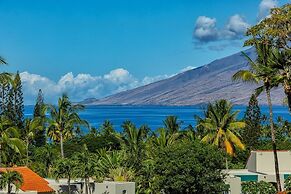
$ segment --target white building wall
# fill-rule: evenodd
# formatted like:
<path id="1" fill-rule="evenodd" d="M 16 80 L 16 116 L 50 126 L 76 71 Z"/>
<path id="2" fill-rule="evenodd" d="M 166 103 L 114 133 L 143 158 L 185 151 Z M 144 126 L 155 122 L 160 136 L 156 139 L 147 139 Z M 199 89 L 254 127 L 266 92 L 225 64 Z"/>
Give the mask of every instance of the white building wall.
<path id="1" fill-rule="evenodd" d="M 227 184 L 229 184 L 230 188 L 229 189 L 229 194 L 240 194 L 241 192 L 241 178 L 233 176 L 227 176 L 225 180 L 226 185 Z"/>
<path id="2" fill-rule="evenodd" d="M 95 190 L 93 194 L 135 194 L 135 183 L 133 182 L 106 182 L 106 181 L 102 183 L 96 183 L 95 186 Z"/>
<path id="3" fill-rule="evenodd" d="M 247 165 L 248 170 L 254 172 L 269 174 L 274 174 L 275 172 L 274 159 L 274 155 L 272 151 L 252 151 L 249 159 Z M 278 153 L 279 171 L 284 172 L 290 172 L 291 170 L 291 152 L 289 151 L 278 151 Z"/>

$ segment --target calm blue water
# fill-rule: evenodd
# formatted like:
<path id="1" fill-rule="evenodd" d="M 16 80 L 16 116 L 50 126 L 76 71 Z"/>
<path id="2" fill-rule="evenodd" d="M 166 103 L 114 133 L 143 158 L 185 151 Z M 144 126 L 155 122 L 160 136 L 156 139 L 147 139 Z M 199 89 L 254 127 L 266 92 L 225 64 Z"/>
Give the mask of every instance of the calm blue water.
<path id="1" fill-rule="evenodd" d="M 147 124 L 150 128 L 154 130 L 162 126 L 163 126 L 163 120 L 169 115 L 176 115 L 182 123 L 183 128 L 188 126 L 190 124 L 194 126 L 195 124 L 194 115 L 203 116 L 203 110 L 201 106 L 179 106 L 181 107 L 171 106 L 87 106 L 84 111 L 80 112 L 80 116 L 85 119 L 93 126 L 97 128 L 102 124 L 104 120 L 110 120 L 115 126 L 116 130 L 120 130 L 122 123 L 126 120 L 130 120 L 138 126 L 143 124 Z M 288 111 L 288 107 L 278 106 L 274 106 L 273 109 L 275 117 L 280 116 L 287 120 L 291 121 L 291 117 Z M 33 112 L 33 106 L 25 106 L 25 117 L 31 117 Z M 233 110 L 240 110 L 239 119 L 243 117 L 245 110 L 246 106 L 235 106 Z M 261 106 L 261 110 L 263 114 L 268 114 L 268 107 L 264 106 Z"/>

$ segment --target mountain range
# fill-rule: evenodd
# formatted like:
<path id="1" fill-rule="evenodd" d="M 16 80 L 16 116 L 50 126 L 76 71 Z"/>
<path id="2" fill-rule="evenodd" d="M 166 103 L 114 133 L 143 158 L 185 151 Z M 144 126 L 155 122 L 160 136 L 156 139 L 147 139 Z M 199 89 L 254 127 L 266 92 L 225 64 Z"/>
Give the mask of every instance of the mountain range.
<path id="1" fill-rule="evenodd" d="M 190 70 L 181 73 L 169 78 L 130 90 L 125 91 L 100 99 L 91 98 L 83 101 L 80 103 L 87 105 L 162 105 L 179 106 L 205 104 L 222 98 L 229 100 L 235 104 L 247 104 L 252 93 L 258 85 L 240 82 L 233 82 L 231 78 L 234 73 L 239 70 L 248 68 L 248 63 L 242 53 L 236 53 L 236 54 L 216 60 L 206 65 Z M 274 105 L 282 105 L 284 94 L 281 88 L 277 88 L 272 91 L 272 100 Z M 255 52 L 252 48 L 245 51 L 245 53 L 253 59 L 257 56 Z M 266 104 L 265 94 L 262 94 L 259 99 L 260 104 Z"/>

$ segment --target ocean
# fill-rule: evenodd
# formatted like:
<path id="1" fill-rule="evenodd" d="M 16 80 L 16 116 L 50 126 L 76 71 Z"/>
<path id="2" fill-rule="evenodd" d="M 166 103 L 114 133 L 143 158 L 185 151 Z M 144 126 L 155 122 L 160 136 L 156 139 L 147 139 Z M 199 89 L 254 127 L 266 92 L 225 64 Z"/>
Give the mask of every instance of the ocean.
<path id="1" fill-rule="evenodd" d="M 122 123 L 126 120 L 130 120 L 138 127 L 144 124 L 146 124 L 153 130 L 163 126 L 163 121 L 167 116 L 172 115 L 177 116 L 182 123 L 182 128 L 185 128 L 189 125 L 195 126 L 196 122 L 195 123 L 194 115 L 202 116 L 204 110 L 202 106 L 86 106 L 85 110 L 84 110 L 79 113 L 81 117 L 89 122 L 91 126 L 98 128 L 100 127 L 104 120 L 110 120 L 113 124 L 116 130 L 120 132 Z M 278 116 L 281 116 L 283 119 L 291 121 L 291 117 L 286 106 L 273 106 L 275 121 Z M 240 110 L 238 118 L 242 118 L 246 109 L 246 106 L 234 106 L 234 110 Z M 33 106 L 25 106 L 25 117 L 31 117 L 33 113 Z M 268 106 L 261 106 L 261 110 L 262 114 L 268 115 Z M 85 134 L 87 131 L 85 128 L 84 130 Z"/>

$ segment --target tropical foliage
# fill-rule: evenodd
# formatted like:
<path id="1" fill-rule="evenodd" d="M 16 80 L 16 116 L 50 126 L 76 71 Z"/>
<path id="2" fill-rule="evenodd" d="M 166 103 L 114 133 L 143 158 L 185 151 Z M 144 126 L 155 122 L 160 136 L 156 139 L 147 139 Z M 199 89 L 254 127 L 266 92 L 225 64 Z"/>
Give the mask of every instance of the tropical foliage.
<path id="1" fill-rule="evenodd" d="M 61 151 L 61 155 L 64 159 L 64 150 L 63 145 L 64 141 L 71 138 L 75 135 L 80 132 L 80 127 L 87 124 L 87 122 L 81 119 L 77 113 L 77 111 L 81 110 L 84 108 L 83 106 L 78 104 L 74 105 L 70 102 L 68 96 L 64 94 L 58 101 L 58 106 L 56 107 L 52 105 L 49 106 L 50 112 L 50 116 L 48 120 L 48 136 L 53 140 L 60 143 Z"/>
<path id="2" fill-rule="evenodd" d="M 233 112 L 231 104 L 225 100 L 219 100 L 212 104 L 209 104 L 205 113 L 205 118 L 196 117 L 197 119 L 198 126 L 202 126 L 207 131 L 207 135 L 202 138 L 202 142 L 210 143 L 220 148 L 225 150 L 229 155 L 234 155 L 235 148 L 246 149 L 240 138 L 237 131 L 245 127 L 245 123 L 242 121 L 237 121 L 236 119 L 238 111 Z"/>
<path id="3" fill-rule="evenodd" d="M 252 181 L 248 181 L 243 183 L 242 184 L 242 193 L 245 194 L 257 194 L 261 193 L 268 194 L 274 194 L 276 193 L 276 189 L 271 183 L 263 182 L 265 181 L 256 182 Z"/>
<path id="4" fill-rule="evenodd" d="M 225 176 L 221 170 L 227 167 L 243 168 L 251 149 L 273 149 L 277 183 L 277 188 L 265 182 L 248 182 L 243 184 L 243 193 L 274 193 L 276 189 L 281 191 L 277 153 L 277 149 L 284 149 L 291 150 L 291 123 L 280 118 L 274 121 L 272 107 L 271 94 L 273 87 L 282 86 L 287 98 L 288 105 L 291 113 L 291 68 L 290 37 L 291 5 L 288 4 L 271 10 L 271 15 L 248 30 L 245 45 L 254 47 L 257 54 L 256 59 L 250 58 L 247 54 L 242 53 L 249 65 L 249 69 L 240 70 L 233 75 L 233 80 L 259 84 L 251 98 L 243 118 L 238 118 L 238 111 L 233 110 L 233 105 L 226 100 L 222 99 L 208 104 L 202 116 L 195 115 L 194 124 L 182 129 L 183 122 L 173 115 L 166 117 L 161 127 L 156 129 L 150 129 L 147 125 L 137 126 L 130 121 L 125 121 L 121 127 L 117 129 L 108 119 L 98 128 L 90 126 L 79 115 L 79 111 L 83 110 L 84 106 L 72 103 L 67 95 L 62 95 L 59 99 L 57 105 L 45 105 L 43 94 L 39 91 L 34 110 L 33 118 L 24 118 L 23 96 L 21 78 L 19 73 L 13 74 L 5 72 L 0 73 L 0 167 L 8 167 L 19 165 L 27 165 L 42 176 L 56 179 L 67 178 L 69 186 L 73 178 L 80 177 L 85 186 L 84 193 L 89 194 L 93 192 L 89 181 L 136 181 L 136 192 L 140 194 L 169 193 L 222 193 L 229 188 L 223 181 Z M 19 188 L 23 179 L 17 172 L 6 170 L 0 175 L 0 187 L 5 188 L 11 193 L 11 184 Z M 266 96 L 269 109 L 268 121 L 261 113 L 257 98 L 263 91 Z M 286 188 L 291 188 L 289 177 L 285 182 Z M 5 60 L 0 57 L 0 65 L 8 64 Z M 89 134 L 82 133 L 85 128 L 89 128 Z"/>
<path id="5" fill-rule="evenodd" d="M 12 185 L 16 186 L 15 187 L 15 192 L 17 192 L 22 184 L 23 183 L 23 179 L 20 173 L 8 169 L 1 173 L 0 186 L 1 188 L 5 188 L 7 190 L 7 194 L 13 193 L 12 192 Z"/>

